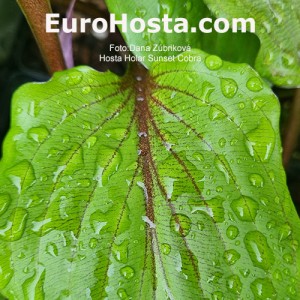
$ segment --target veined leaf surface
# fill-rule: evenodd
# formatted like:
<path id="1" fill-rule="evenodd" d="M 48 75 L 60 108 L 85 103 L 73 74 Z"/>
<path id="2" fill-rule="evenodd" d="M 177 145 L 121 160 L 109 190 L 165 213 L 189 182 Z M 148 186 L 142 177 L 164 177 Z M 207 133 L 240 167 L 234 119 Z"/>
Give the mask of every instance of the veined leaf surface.
<path id="1" fill-rule="evenodd" d="M 10 299 L 220 299 L 295 299 L 299 297 L 299 221 L 287 190 L 281 162 L 278 124 L 279 108 L 276 97 L 250 66 L 227 63 L 218 58 L 197 50 L 181 55 L 174 63 L 156 63 L 149 72 L 136 65 L 122 79 L 111 73 L 99 73 L 87 67 L 80 67 L 55 74 L 49 82 L 41 84 L 28 84 L 20 88 L 14 96 L 12 127 L 4 143 L 4 155 L 0 165 L 0 292 Z M 195 62 L 183 61 L 188 59 L 199 60 Z"/>
<path id="2" fill-rule="evenodd" d="M 243 1 L 231 0 L 203 0 L 217 17 L 224 17 L 230 19 L 234 17 L 245 18 L 254 18 L 256 25 L 256 35 L 260 38 L 261 46 L 258 55 L 256 59 L 255 68 L 259 72 L 261 76 L 265 77 L 276 85 L 283 86 L 300 86 L 300 51 L 300 2 L 297 0 L 285 0 L 281 1 L 269 0 L 270 1 L 250 0 Z"/>

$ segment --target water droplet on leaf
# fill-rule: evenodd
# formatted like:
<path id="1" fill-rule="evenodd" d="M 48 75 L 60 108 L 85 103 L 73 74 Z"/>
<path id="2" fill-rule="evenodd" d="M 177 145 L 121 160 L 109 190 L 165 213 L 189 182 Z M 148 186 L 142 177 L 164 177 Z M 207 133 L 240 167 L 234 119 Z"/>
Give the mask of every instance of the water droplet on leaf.
<path id="1" fill-rule="evenodd" d="M 278 269 L 274 271 L 273 276 L 274 279 L 280 281 L 282 281 L 282 274 L 281 273 Z"/>
<path id="2" fill-rule="evenodd" d="M 226 139 L 225 138 L 221 138 L 219 141 L 219 146 L 222 148 L 224 148 L 226 144 Z"/>
<path id="3" fill-rule="evenodd" d="M 284 261 L 288 264 L 293 264 L 293 256 L 289 253 L 285 253 L 283 256 Z"/>
<path id="4" fill-rule="evenodd" d="M 163 254 L 168 255 L 171 251 L 171 246 L 169 244 L 163 243 L 161 246 L 162 252 Z"/>
<path id="5" fill-rule="evenodd" d="M 11 198 L 9 194 L 5 193 L 1 194 L 0 195 L 0 217 L 3 213 L 4 214 L 11 202 Z"/>
<path id="6" fill-rule="evenodd" d="M 267 242 L 266 238 L 261 232 L 257 231 L 250 231 L 245 235 L 244 242 L 247 250 L 252 261 L 255 266 L 260 268 L 266 271 L 269 271 L 274 262 L 274 255 Z"/>
<path id="7" fill-rule="evenodd" d="M 238 86 L 236 82 L 233 79 L 229 78 L 222 78 L 221 81 L 221 90 L 223 94 L 226 98 L 233 98 L 237 92 L 238 90 Z"/>
<path id="8" fill-rule="evenodd" d="M 91 249 L 95 249 L 97 247 L 98 241 L 96 238 L 91 238 L 89 242 L 89 246 Z"/>
<path id="9" fill-rule="evenodd" d="M 231 202 L 231 207 L 235 214 L 241 221 L 245 221 L 250 222 L 255 220 L 257 213 L 257 211 L 259 206 L 256 201 L 251 198 L 247 197 L 243 197 L 239 198 Z"/>
<path id="10" fill-rule="evenodd" d="M 223 64 L 223 63 L 222 59 L 217 56 L 213 55 L 211 55 L 206 57 L 205 62 L 206 67 L 210 70 L 217 70 L 221 68 Z"/>
<path id="11" fill-rule="evenodd" d="M 14 270 L 12 266 L 11 255 L 11 251 L 7 246 L 7 245 L 2 243 L 1 247 L 0 256 L 0 289 L 3 290 L 9 283 L 14 274 Z"/>
<path id="12" fill-rule="evenodd" d="M 235 264 L 240 257 L 240 255 L 236 250 L 232 249 L 228 250 L 227 249 L 224 253 L 223 257 L 225 260 L 225 261 L 228 265 L 232 265 Z"/>
<path id="13" fill-rule="evenodd" d="M 174 214 L 171 218 L 170 222 L 170 226 L 173 232 L 174 232 L 179 235 L 183 236 L 187 236 L 189 233 L 191 229 L 191 222 L 190 218 L 185 215 L 181 214 Z"/>
<path id="14" fill-rule="evenodd" d="M 191 0 L 187 0 L 185 4 L 186 11 L 189 12 L 191 11 L 192 7 L 192 1 Z"/>
<path id="15" fill-rule="evenodd" d="M 231 169 L 230 165 L 224 155 L 219 155 L 214 159 L 215 167 L 221 172 L 222 172 L 225 177 L 226 181 L 229 184 L 231 182 L 236 180 L 236 178 Z"/>
<path id="16" fill-rule="evenodd" d="M 217 120 L 224 119 L 227 115 L 227 113 L 223 107 L 219 105 L 215 104 L 216 105 L 212 105 L 209 111 L 209 116 L 210 120 L 215 121 L 213 120 Z"/>
<path id="17" fill-rule="evenodd" d="M 67 84 L 71 86 L 72 86 L 76 85 L 80 83 L 83 77 L 82 73 L 78 71 L 72 71 L 68 73 L 67 80 Z"/>
<path id="18" fill-rule="evenodd" d="M 49 132 L 47 128 L 45 127 L 35 127 L 30 129 L 29 128 L 28 135 L 27 133 L 28 137 L 29 138 L 36 142 L 41 143 L 49 136 Z"/>
<path id="19" fill-rule="evenodd" d="M 135 11 L 136 16 L 140 18 L 143 18 L 145 16 L 147 12 L 145 8 L 143 7 L 138 7 Z"/>
<path id="20" fill-rule="evenodd" d="M 289 68 L 293 67 L 294 63 L 295 65 L 295 61 L 294 57 L 288 54 L 283 54 L 282 57 L 282 62 L 284 66 Z"/>
<path id="21" fill-rule="evenodd" d="M 270 33 L 271 31 L 271 24 L 269 22 L 265 21 L 263 22 L 262 23 L 262 24 L 266 30 L 266 33 Z"/>
<path id="22" fill-rule="evenodd" d="M 95 136 L 91 136 L 86 140 L 86 144 L 87 148 L 91 148 L 95 145 L 97 141 L 97 137 Z"/>
<path id="23" fill-rule="evenodd" d="M 252 174 L 250 175 L 249 176 L 249 180 L 252 185 L 256 187 L 261 187 L 261 189 L 264 185 L 264 181 L 262 177 L 258 174 Z"/>
<path id="24" fill-rule="evenodd" d="M 265 52 L 264 59 L 264 61 L 263 61 L 265 65 L 270 65 L 273 61 L 274 57 L 274 53 L 268 50 Z"/>
<path id="25" fill-rule="evenodd" d="M 94 231 L 96 235 L 100 234 L 101 231 L 103 227 L 105 227 L 107 224 L 107 222 L 102 219 L 104 219 L 103 214 L 99 211 L 101 210 L 97 210 L 97 211 L 93 213 L 90 217 L 90 224 Z"/>
<path id="26" fill-rule="evenodd" d="M 225 300 L 223 293 L 219 291 L 215 291 L 217 292 L 213 292 L 212 296 L 212 300 Z"/>
<path id="27" fill-rule="evenodd" d="M 34 183 L 36 179 L 34 170 L 32 165 L 29 161 L 25 160 L 23 160 L 16 165 L 9 169 L 8 169 L 6 173 L 9 178 L 13 184 L 17 189 L 19 194 L 20 194 L 22 190 L 26 189 Z"/>
<path id="28" fill-rule="evenodd" d="M 128 240 L 124 240 L 121 244 L 118 244 L 114 243 L 112 247 L 112 251 L 114 258 L 118 261 L 122 263 L 127 263 L 128 257 L 128 246 L 129 242 Z"/>
<path id="29" fill-rule="evenodd" d="M 203 200 L 191 199 L 188 200 L 188 204 L 191 210 L 192 215 L 193 214 L 201 214 L 205 213 L 206 214 L 210 217 L 214 219 L 215 222 L 220 223 L 224 221 L 224 210 L 223 205 L 224 199 L 218 196 L 206 201 Z"/>
<path id="30" fill-rule="evenodd" d="M 242 284 L 238 275 L 233 275 L 229 277 L 228 276 L 226 283 L 227 289 L 232 292 L 236 294 L 240 294 L 242 289 Z"/>
<path id="31" fill-rule="evenodd" d="M 125 278 L 127 279 L 131 279 L 134 275 L 135 273 L 133 269 L 129 266 L 126 266 L 120 269 L 120 271 L 121 275 Z"/>
<path id="32" fill-rule="evenodd" d="M 39 264 L 37 269 L 34 270 L 34 274 L 30 277 L 26 279 L 22 285 L 23 295 L 24 295 L 24 299 L 28 300 L 31 299 L 44 299 L 45 297 L 43 286 L 44 286 L 45 275 L 46 271 L 45 272 L 45 267 L 40 264 Z"/>
<path id="33" fill-rule="evenodd" d="M 258 92 L 262 90 L 263 88 L 263 84 L 261 80 L 257 77 L 253 77 L 251 78 L 247 81 L 246 85 L 249 90 L 253 92 Z"/>
<path id="34" fill-rule="evenodd" d="M 273 299 L 277 299 L 275 289 L 270 279 L 266 278 L 258 278 L 252 282 L 250 286 L 255 299 L 268 299 L 272 300 Z"/>
<path id="35" fill-rule="evenodd" d="M 121 300 L 122 299 L 128 300 L 130 299 L 125 289 L 121 288 L 119 290 L 118 288 L 117 294 Z"/>
<path id="36" fill-rule="evenodd" d="M 271 229 L 275 227 L 276 225 L 276 221 L 274 220 L 269 221 L 266 225 L 266 228 L 270 230 Z"/>
<path id="37" fill-rule="evenodd" d="M 84 87 L 82 89 L 82 93 L 85 95 L 89 94 L 91 91 L 91 87 L 89 86 Z"/>
<path id="38" fill-rule="evenodd" d="M 247 278 L 250 274 L 250 270 L 248 269 L 242 269 L 241 271 L 240 269 L 240 274 L 245 278 Z"/>
<path id="39" fill-rule="evenodd" d="M 204 161 L 204 157 L 200 152 L 197 152 L 193 153 L 193 158 L 197 160 L 198 161 Z"/>
<path id="40" fill-rule="evenodd" d="M 248 133 L 246 139 L 246 146 L 249 153 L 255 160 L 265 162 L 269 160 L 272 154 L 274 149 L 275 139 L 275 134 L 274 130 L 268 120 L 262 118 L 258 127 Z"/>
<path id="41" fill-rule="evenodd" d="M 46 247 L 46 252 L 50 255 L 54 257 L 57 257 L 58 255 L 58 248 L 56 244 L 52 242 L 49 242 Z"/>
<path id="42" fill-rule="evenodd" d="M 233 240 L 237 237 L 239 233 L 239 229 L 235 226 L 231 225 L 227 228 L 226 233 L 227 237 L 232 240 Z"/>
<path id="43" fill-rule="evenodd" d="M 5 225 L 0 228 L 0 239 L 11 242 L 19 240 L 22 236 L 24 232 L 26 223 L 28 217 L 28 213 L 26 209 L 19 207 L 15 207 L 17 208 L 14 208 L 9 217 Z"/>
<path id="44" fill-rule="evenodd" d="M 197 105 L 201 107 L 201 106 L 205 105 L 205 102 L 209 102 L 210 100 L 210 96 L 215 89 L 214 85 L 207 81 L 204 81 L 200 90 L 201 92 L 199 96 L 200 100 L 197 100 Z"/>
<path id="45" fill-rule="evenodd" d="M 289 224 L 287 223 L 286 223 L 281 226 L 279 240 L 281 241 L 286 239 L 292 234 L 292 230 Z"/>

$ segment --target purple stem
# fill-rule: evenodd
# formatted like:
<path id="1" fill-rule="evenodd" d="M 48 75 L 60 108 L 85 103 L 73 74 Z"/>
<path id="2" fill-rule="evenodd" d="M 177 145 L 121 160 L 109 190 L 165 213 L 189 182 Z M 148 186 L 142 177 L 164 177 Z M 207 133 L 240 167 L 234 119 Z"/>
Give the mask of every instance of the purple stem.
<path id="1" fill-rule="evenodd" d="M 74 65 L 73 53 L 72 40 L 72 33 L 66 33 L 62 30 L 59 35 L 59 39 L 60 41 L 63 54 L 66 66 L 68 69 L 73 67 Z M 76 0 L 71 0 L 69 7 L 66 13 L 67 22 L 68 24 L 68 28 L 70 28 L 72 24 L 72 20 L 74 7 L 76 2 Z"/>

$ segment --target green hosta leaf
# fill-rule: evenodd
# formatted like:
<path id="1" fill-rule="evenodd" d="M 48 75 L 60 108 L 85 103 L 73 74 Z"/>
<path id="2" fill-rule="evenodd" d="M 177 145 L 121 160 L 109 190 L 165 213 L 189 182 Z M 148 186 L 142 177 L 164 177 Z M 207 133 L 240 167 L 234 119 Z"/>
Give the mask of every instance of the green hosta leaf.
<path id="1" fill-rule="evenodd" d="M 149 73 L 137 65 L 122 79 L 110 73 L 99 73 L 87 67 L 80 67 L 56 74 L 51 81 L 43 84 L 27 84 L 17 91 L 14 97 L 12 128 L 4 144 L 4 156 L 0 165 L 0 292 L 9 299 L 152 299 L 297 299 L 299 295 L 299 221 L 285 185 L 285 177 L 281 165 L 278 123 L 279 107 L 276 98 L 256 73 L 248 66 L 231 64 L 198 51 L 180 57 L 200 60 L 196 63 L 180 62 L 155 64 Z"/>
<path id="2" fill-rule="evenodd" d="M 121 15 L 125 13 L 127 14 L 128 23 L 135 18 L 142 18 L 147 23 L 148 20 L 152 18 L 158 18 L 162 19 L 166 13 L 171 18 L 186 18 L 190 22 L 189 26 L 198 27 L 198 14 L 204 11 L 209 13 L 202 1 L 188 0 L 190 1 L 181 0 L 177 1 L 169 0 L 138 1 L 106 0 L 110 12 L 116 14 L 116 19 L 121 19 Z M 129 47 L 132 45 L 134 46 L 133 53 L 139 56 L 145 56 L 145 61 L 142 63 L 149 68 L 153 64 L 148 55 L 159 56 L 177 55 L 185 50 L 177 51 L 167 50 L 159 48 L 155 49 L 155 45 L 159 46 L 174 45 L 177 47 L 186 47 L 189 45 L 195 48 L 200 48 L 201 42 L 199 34 L 191 33 L 166 33 L 163 29 L 157 33 L 135 33 L 130 30 L 126 32 L 121 31 Z M 136 46 L 141 47 L 150 46 L 152 51 L 146 51 L 142 48 L 138 48 Z M 170 23 L 169 28 L 174 28 L 175 22 Z"/>
<path id="3" fill-rule="evenodd" d="M 229 32 L 221 34 L 214 32 L 210 34 L 198 32 L 196 33 L 166 33 L 162 27 L 160 33 L 135 33 L 130 30 L 126 32 L 121 31 L 128 45 L 135 45 L 132 49 L 134 54 L 146 58 L 142 63 L 149 69 L 157 57 L 177 55 L 185 50 L 180 50 L 180 46 L 185 47 L 200 48 L 205 51 L 219 56 L 226 60 L 234 62 L 244 62 L 253 65 L 259 48 L 259 42 L 256 36 L 251 33 L 235 33 Z M 128 23 L 135 18 L 141 18 L 146 21 L 152 18 L 163 18 L 164 14 L 168 14 L 169 18 L 186 18 L 189 23 L 189 28 L 194 27 L 198 28 L 199 20 L 206 17 L 215 19 L 202 0 L 154 0 L 150 1 L 146 0 L 141 1 L 106 0 L 110 12 L 115 13 L 118 19 L 121 19 L 121 15 L 127 13 Z M 171 46 L 175 45 L 177 51 L 167 48 L 162 48 L 162 46 Z M 173 28 L 176 22 L 169 24 L 169 28 Z M 152 48 L 150 50 L 142 48 L 147 46 Z"/>
<path id="4" fill-rule="evenodd" d="M 230 19 L 234 17 L 239 17 L 246 18 L 253 17 L 256 21 L 256 33 L 259 38 L 261 43 L 261 47 L 256 60 L 255 67 L 262 76 L 267 78 L 275 84 L 281 86 L 300 86 L 300 58 L 299 54 L 300 48 L 300 4 L 299 0 L 288 0 L 278 1 L 272 0 L 268 1 L 252 0 L 243 1 L 237 0 L 231 1 L 217 0 L 203 0 L 217 16 Z"/>

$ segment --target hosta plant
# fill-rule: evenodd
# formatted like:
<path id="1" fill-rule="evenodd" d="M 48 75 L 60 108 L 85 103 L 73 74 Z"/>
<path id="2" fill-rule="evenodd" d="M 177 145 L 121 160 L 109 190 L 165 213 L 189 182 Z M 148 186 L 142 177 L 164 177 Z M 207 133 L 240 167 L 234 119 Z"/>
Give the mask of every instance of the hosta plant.
<path id="1" fill-rule="evenodd" d="M 85 65 L 56 73 L 48 82 L 27 84 L 16 91 L 13 98 L 11 127 L 3 146 L 3 156 L 0 165 L 0 292 L 7 299 L 280 299 L 299 299 L 299 245 L 300 223 L 287 189 L 281 158 L 281 144 L 279 134 L 279 103 L 263 76 L 278 84 L 297 86 L 299 63 L 288 70 L 274 63 L 264 67 L 260 53 L 254 60 L 258 72 L 246 64 L 226 62 L 218 56 L 197 49 L 178 55 L 174 62 L 131 64 L 123 78 L 109 72 L 100 73 Z M 112 1 L 106 1 L 111 12 L 132 12 L 138 2 Z M 177 13 L 176 1 L 162 1 L 158 3 L 143 1 L 143 9 L 157 13 L 157 4 L 167 4 L 174 8 L 173 14 Z M 274 11 L 266 3 L 260 18 L 268 18 Z M 236 5 L 237 12 L 244 13 L 243 7 L 255 5 L 255 1 L 246 1 L 246 5 Z M 277 28 L 274 37 L 285 42 L 288 38 Z M 128 43 L 139 43 L 136 36 L 129 33 L 125 37 Z M 281 54 L 275 55 L 277 48 L 274 44 L 269 46 L 277 62 Z M 205 1 L 214 13 L 218 2 Z M 169 36 L 165 43 L 176 43 L 178 36 Z M 179 1 L 196 7 L 199 1 Z M 190 18 L 196 18 L 198 10 L 192 10 Z M 198 58 L 186 63 L 184 57 Z M 260 36 L 263 50 L 265 40 Z M 221 1 L 229 5 L 232 1 Z"/>

